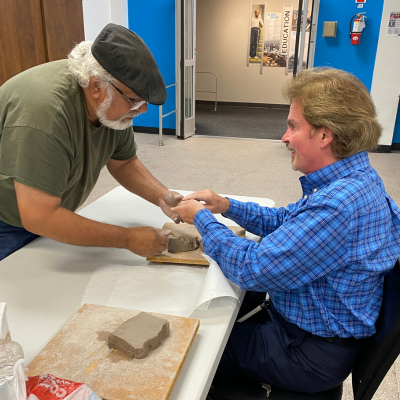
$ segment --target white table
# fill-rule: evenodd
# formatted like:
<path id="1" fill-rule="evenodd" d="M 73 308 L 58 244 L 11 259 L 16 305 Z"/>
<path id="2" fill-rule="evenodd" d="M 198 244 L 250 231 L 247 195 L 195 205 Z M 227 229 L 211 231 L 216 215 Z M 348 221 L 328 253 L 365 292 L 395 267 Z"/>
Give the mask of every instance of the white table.
<path id="1" fill-rule="evenodd" d="M 100 266 L 111 264 L 143 265 L 144 259 L 126 250 L 105 248 L 81 247 L 67 245 L 45 238 L 40 238 L 0 262 L 0 302 L 7 302 L 8 320 L 12 338 L 22 345 L 28 364 L 47 343 L 79 309 L 83 294 L 93 272 Z M 231 298 L 214 299 L 207 311 L 195 311 L 191 317 L 200 320 L 200 327 L 171 395 L 170 400 L 184 400 L 205 399 L 239 309 L 239 304 Z M 157 207 L 130 193 L 120 186 L 113 190 L 84 209 L 78 214 L 99 221 L 128 227 L 148 225 L 161 228 L 164 223 L 171 221 Z M 273 207 L 275 203 L 270 199 L 230 196 L 242 201 L 253 201 L 265 206 Z M 218 215 L 220 221 L 232 225 L 232 222 Z M 245 295 L 243 291 L 240 296 L 241 301 Z M 190 193 L 178 190 L 182 194 Z"/>

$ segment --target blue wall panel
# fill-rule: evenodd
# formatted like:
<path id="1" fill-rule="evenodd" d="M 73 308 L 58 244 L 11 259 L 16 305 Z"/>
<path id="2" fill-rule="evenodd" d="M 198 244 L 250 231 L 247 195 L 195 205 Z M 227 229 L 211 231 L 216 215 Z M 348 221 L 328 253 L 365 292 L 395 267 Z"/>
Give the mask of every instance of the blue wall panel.
<path id="1" fill-rule="evenodd" d="M 367 1 L 361 9 L 357 8 L 354 0 L 321 0 L 320 4 L 315 52 L 314 66 L 328 66 L 344 70 L 354 74 L 362 81 L 369 90 L 371 90 L 372 79 L 374 67 L 384 0 L 379 0 Z M 351 45 L 349 36 L 351 16 L 359 12 L 366 12 L 366 26 L 363 31 L 359 45 Z M 337 21 L 337 36 L 333 38 L 322 37 L 323 25 L 323 21 Z"/>
<path id="2" fill-rule="evenodd" d="M 154 0 L 150 1 L 136 0 L 128 0 L 128 7 L 129 29 L 137 33 L 147 44 L 154 56 L 165 82 L 167 86 L 171 84 L 175 83 L 175 0 Z M 133 125 L 137 126 L 154 127 L 159 127 L 159 106 L 149 105 L 146 113 L 134 119 Z M 175 87 L 167 88 L 167 100 L 163 107 L 163 115 L 175 109 Z M 163 119 L 163 127 L 175 129 L 175 113 Z"/>
<path id="3" fill-rule="evenodd" d="M 397 116 L 394 129 L 393 142 L 394 143 L 400 143 L 400 101 L 399 104 L 397 114 Z"/>

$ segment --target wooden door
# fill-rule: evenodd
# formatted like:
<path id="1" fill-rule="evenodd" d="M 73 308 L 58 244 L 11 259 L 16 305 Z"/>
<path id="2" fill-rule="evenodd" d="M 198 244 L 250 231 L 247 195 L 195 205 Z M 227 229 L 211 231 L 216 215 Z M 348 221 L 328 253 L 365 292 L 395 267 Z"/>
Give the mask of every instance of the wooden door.
<path id="1" fill-rule="evenodd" d="M 46 62 L 66 58 L 68 54 L 75 44 L 84 40 L 84 32 L 82 0 L 0 0 L 0 86 L 13 76 L 27 69 Z"/>
<path id="2" fill-rule="evenodd" d="M 53 61 L 66 58 L 69 53 L 75 44 L 85 40 L 84 35 L 83 8 L 81 0 L 42 0 L 43 24 L 47 55 L 47 61 Z"/>
<path id="3" fill-rule="evenodd" d="M 13 76 L 27 69 L 39 64 L 46 62 L 46 56 L 43 32 L 42 21 L 41 4 L 40 0 L 0 0 L 0 85 Z"/>

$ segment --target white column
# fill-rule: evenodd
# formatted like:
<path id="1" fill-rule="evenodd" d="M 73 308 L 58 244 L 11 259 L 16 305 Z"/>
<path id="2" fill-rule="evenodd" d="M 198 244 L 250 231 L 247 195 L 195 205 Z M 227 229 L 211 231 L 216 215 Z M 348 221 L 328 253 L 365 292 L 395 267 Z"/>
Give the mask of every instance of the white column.
<path id="1" fill-rule="evenodd" d="M 110 0 L 111 20 L 110 22 L 127 27 L 128 29 L 128 0 Z"/>
<path id="2" fill-rule="evenodd" d="M 388 27 L 389 14 L 392 12 L 400 11 L 400 5 L 398 0 L 385 0 L 383 10 L 378 44 L 372 81 L 371 92 L 372 97 L 378 112 L 378 118 L 383 127 L 383 133 L 381 138 L 379 144 L 385 146 L 391 146 L 398 107 L 400 91 L 400 36 L 396 37 L 390 37 L 386 36 Z M 368 29 L 368 21 L 366 29 Z"/>
<path id="3" fill-rule="evenodd" d="M 122 17 L 121 25 L 127 28 L 129 28 L 128 9 L 128 0 L 120 0 L 121 5 L 121 9 Z"/>
<path id="4" fill-rule="evenodd" d="M 83 0 L 84 27 L 85 31 L 85 40 L 94 40 L 100 32 L 104 26 L 111 22 L 128 27 L 128 0 Z"/>

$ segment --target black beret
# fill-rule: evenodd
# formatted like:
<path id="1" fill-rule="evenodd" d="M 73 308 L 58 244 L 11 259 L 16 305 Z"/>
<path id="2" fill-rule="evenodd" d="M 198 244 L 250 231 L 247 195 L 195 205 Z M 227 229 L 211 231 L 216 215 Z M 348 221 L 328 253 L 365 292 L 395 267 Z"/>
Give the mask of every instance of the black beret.
<path id="1" fill-rule="evenodd" d="M 136 94 L 141 98 L 151 104 L 158 105 L 164 104 L 166 100 L 166 90 L 165 83 L 154 58 L 148 47 L 140 37 L 134 32 L 122 26 L 111 23 L 104 27 L 93 43 L 91 49 L 93 55 L 102 67 L 115 78 L 127 86 Z"/>

